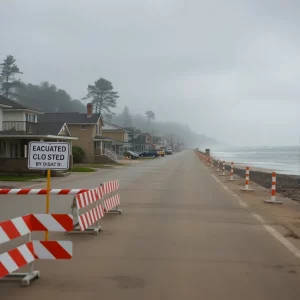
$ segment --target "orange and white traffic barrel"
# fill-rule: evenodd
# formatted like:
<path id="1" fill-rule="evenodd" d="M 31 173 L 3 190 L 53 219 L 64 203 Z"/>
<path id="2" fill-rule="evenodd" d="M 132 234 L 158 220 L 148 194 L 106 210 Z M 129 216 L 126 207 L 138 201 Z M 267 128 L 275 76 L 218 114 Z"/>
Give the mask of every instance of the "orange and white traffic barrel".
<path id="1" fill-rule="evenodd" d="M 222 171 L 223 171 L 221 175 L 220 173 L 220 176 L 226 176 L 225 169 L 225 164 L 226 164 L 224 160 L 223 162 Z"/>
<path id="2" fill-rule="evenodd" d="M 250 172 L 250 168 L 248 167 L 246 167 L 246 174 L 245 183 L 245 187 L 242 189 L 240 190 L 245 191 L 253 191 L 253 189 L 251 188 L 249 188 L 249 182 Z"/>
<path id="3" fill-rule="evenodd" d="M 234 174 L 234 164 L 235 163 L 231 162 L 231 168 L 230 177 L 229 181 L 233 181 L 236 179 L 233 178 Z"/>
<path id="4" fill-rule="evenodd" d="M 265 200 L 266 203 L 281 204 L 282 204 L 282 201 L 280 201 L 276 200 L 276 174 L 274 171 L 272 174 L 272 180 L 271 195 L 271 199 L 269 200 Z"/>

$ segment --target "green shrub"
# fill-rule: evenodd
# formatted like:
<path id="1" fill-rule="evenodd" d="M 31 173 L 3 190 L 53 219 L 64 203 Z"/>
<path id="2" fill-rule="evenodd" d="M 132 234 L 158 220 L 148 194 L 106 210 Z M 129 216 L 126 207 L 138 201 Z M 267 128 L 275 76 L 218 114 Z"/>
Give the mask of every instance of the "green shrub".
<path id="1" fill-rule="evenodd" d="M 77 146 L 73 146 L 72 148 L 73 162 L 76 163 L 82 163 L 83 161 L 83 157 L 85 156 L 85 152 L 84 151 L 81 147 Z"/>
<path id="2" fill-rule="evenodd" d="M 127 157 L 131 156 L 129 152 L 126 151 L 122 154 L 126 157 Z"/>

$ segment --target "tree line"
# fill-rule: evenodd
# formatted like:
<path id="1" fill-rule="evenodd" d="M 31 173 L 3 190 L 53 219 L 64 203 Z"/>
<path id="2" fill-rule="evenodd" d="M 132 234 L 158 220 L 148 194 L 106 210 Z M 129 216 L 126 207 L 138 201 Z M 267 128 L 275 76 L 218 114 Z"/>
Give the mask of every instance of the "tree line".
<path id="1" fill-rule="evenodd" d="M 125 106 L 123 113 L 118 117 L 113 113 L 112 109 L 117 107 L 118 98 L 119 98 L 118 92 L 115 91 L 111 82 L 103 78 L 96 80 L 93 84 L 89 84 L 87 88 L 87 94 L 80 100 L 78 99 L 73 99 L 65 90 L 57 88 L 54 84 L 44 81 L 37 85 L 29 83 L 27 84 L 21 81 L 18 77 L 23 74 L 23 73 L 16 64 L 16 59 L 11 55 L 7 55 L 3 62 L 0 65 L 0 94 L 6 97 L 18 101 L 26 106 L 31 107 L 46 112 L 84 112 L 87 110 L 81 100 L 91 102 L 94 108 L 94 112 L 99 113 L 107 120 L 111 122 L 114 118 L 121 126 L 128 127 L 133 127 L 132 117 L 127 106 Z M 151 122 L 155 120 L 155 113 L 149 109 L 145 114 L 145 118 L 147 119 L 147 127 L 144 131 L 150 131 Z"/>
<path id="2" fill-rule="evenodd" d="M 92 84 L 88 85 L 86 96 L 81 99 L 73 99 L 65 90 L 57 88 L 54 84 L 44 81 L 37 85 L 29 83 L 27 84 L 21 81 L 18 77 L 23 74 L 23 73 L 16 64 L 16 59 L 11 55 L 7 55 L 3 62 L 0 65 L 0 94 L 8 98 L 18 101 L 23 104 L 45 112 L 86 112 L 85 106 L 81 100 L 91 101 L 94 106 L 94 111 L 103 115 L 112 113 L 111 109 L 117 107 L 118 92 L 115 91 L 111 82 L 103 78 L 98 79 Z"/>
<path id="3" fill-rule="evenodd" d="M 81 99 L 73 99 L 65 90 L 60 89 L 46 81 L 42 82 L 38 85 L 22 82 L 19 78 L 23 73 L 16 64 L 16 59 L 11 55 L 7 55 L 0 67 L 0 94 L 8 98 L 16 100 L 25 105 L 45 112 L 86 112 L 85 106 L 81 100 L 93 102 L 94 111 L 101 114 L 105 120 L 109 121 L 123 127 L 135 127 L 143 132 L 147 132 L 156 135 L 171 135 L 188 145 L 199 145 L 203 143 L 208 144 L 213 144 L 217 142 L 202 135 L 200 135 L 192 131 L 187 125 L 183 125 L 175 122 L 154 122 L 156 118 L 155 113 L 151 110 L 146 111 L 144 115 L 132 115 L 126 105 L 122 114 L 116 114 L 111 110 L 117 107 L 119 95 L 115 90 L 111 82 L 103 78 L 98 79 L 94 83 L 87 86 L 87 94 Z"/>

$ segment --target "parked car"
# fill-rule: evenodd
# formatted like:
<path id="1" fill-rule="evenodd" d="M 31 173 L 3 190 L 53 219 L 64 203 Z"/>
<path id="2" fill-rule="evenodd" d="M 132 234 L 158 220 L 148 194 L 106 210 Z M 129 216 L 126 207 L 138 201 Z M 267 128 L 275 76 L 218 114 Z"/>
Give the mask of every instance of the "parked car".
<path id="1" fill-rule="evenodd" d="M 139 154 L 140 157 L 158 157 L 159 155 L 157 151 L 158 150 L 148 150 L 150 151 L 145 151 Z"/>
<path id="2" fill-rule="evenodd" d="M 124 154 L 124 156 L 127 156 L 128 158 L 128 156 L 132 159 L 138 159 L 140 157 L 139 154 L 136 153 L 132 151 L 126 151 Z"/>
<path id="3" fill-rule="evenodd" d="M 157 151 L 158 155 L 161 156 L 165 156 L 165 150 L 161 149 L 160 149 L 158 150 Z"/>
<path id="4" fill-rule="evenodd" d="M 172 149 L 165 149 L 165 154 L 168 155 L 172 155 L 173 153 Z"/>

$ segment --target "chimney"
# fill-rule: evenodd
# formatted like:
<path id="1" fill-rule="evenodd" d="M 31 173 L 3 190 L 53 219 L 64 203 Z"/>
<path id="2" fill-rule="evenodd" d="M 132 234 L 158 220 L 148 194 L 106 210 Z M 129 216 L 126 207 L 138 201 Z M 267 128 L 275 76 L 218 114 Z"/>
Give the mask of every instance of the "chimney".
<path id="1" fill-rule="evenodd" d="M 87 106 L 87 117 L 91 117 L 93 113 L 93 107 L 92 103 L 88 103 Z"/>

